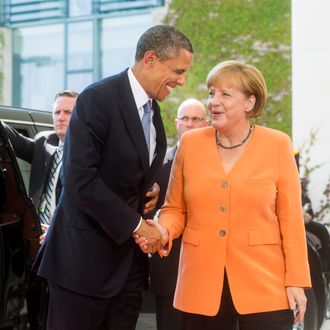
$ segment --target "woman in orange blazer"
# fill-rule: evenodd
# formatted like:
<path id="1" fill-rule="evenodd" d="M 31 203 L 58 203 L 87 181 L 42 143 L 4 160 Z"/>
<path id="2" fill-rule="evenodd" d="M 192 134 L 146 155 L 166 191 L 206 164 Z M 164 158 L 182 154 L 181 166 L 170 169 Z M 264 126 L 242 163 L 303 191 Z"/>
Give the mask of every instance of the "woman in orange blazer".
<path id="1" fill-rule="evenodd" d="M 253 66 L 236 61 L 225 61 L 213 68 L 207 78 L 209 93 L 208 107 L 213 127 L 204 128 L 185 133 L 181 140 L 173 166 L 165 203 L 159 215 L 159 224 L 167 229 L 169 234 L 168 251 L 173 239 L 183 234 L 177 285 L 173 306 L 184 312 L 184 329 L 188 330 L 230 330 L 237 321 L 242 330 L 291 330 L 294 322 L 302 322 L 306 306 L 304 289 L 311 286 L 302 213 L 300 183 L 290 138 L 282 132 L 252 124 L 249 120 L 262 114 L 266 98 L 266 86 L 262 74 Z M 298 313 L 294 320 L 294 308 Z"/>

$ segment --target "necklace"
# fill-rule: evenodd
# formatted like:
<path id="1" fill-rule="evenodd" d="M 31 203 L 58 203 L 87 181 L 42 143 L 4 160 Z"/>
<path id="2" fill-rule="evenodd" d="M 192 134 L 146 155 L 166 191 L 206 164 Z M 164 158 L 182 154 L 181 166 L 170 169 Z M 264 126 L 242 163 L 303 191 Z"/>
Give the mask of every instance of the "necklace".
<path id="1" fill-rule="evenodd" d="M 239 143 L 235 145 L 230 146 L 226 146 L 224 145 L 220 142 L 220 138 L 218 134 L 218 132 L 216 129 L 216 144 L 225 149 L 233 149 L 241 146 L 247 141 L 251 134 L 253 130 L 254 126 L 255 125 L 250 125 L 249 131 L 246 137 Z"/>

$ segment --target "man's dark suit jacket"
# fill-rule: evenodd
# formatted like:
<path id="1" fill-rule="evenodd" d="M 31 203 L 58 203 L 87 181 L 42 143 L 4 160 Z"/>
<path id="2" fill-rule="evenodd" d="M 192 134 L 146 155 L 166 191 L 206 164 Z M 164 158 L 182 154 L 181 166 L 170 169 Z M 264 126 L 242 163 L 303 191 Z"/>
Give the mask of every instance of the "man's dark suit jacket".
<path id="1" fill-rule="evenodd" d="M 156 252 L 149 260 L 150 282 L 150 291 L 154 294 L 161 296 L 172 296 L 175 290 L 178 270 L 179 258 L 181 242 L 181 237 L 173 241 L 173 246 L 169 255 L 165 258 L 160 258 Z M 167 151 L 161 171 L 157 181 L 160 187 L 160 194 L 156 209 L 158 209 L 162 206 L 164 202 L 168 184 L 173 160 L 178 146 L 173 146 Z"/>
<path id="2" fill-rule="evenodd" d="M 70 122 L 65 141 L 61 179 L 63 184 L 62 194 L 40 254 L 39 275 L 64 288 L 80 294 L 96 297 L 107 298 L 116 295 L 123 287 L 131 269 L 134 268 L 143 269 L 142 282 L 147 277 L 147 256 L 142 253 L 132 237 L 133 232 L 139 223 L 145 201 L 145 193 L 150 189 L 161 166 L 166 150 L 166 138 L 158 104 L 153 101 L 153 122 L 157 133 L 155 157 L 150 168 L 148 151 L 141 123 L 126 71 L 117 75 L 106 78 L 87 87 L 78 97 Z"/>
<path id="3" fill-rule="evenodd" d="M 7 135 L 13 147 L 16 156 L 31 164 L 31 171 L 29 183 L 29 194 L 36 209 L 39 207 L 41 195 L 42 195 L 47 179 L 50 168 L 52 157 L 57 147 L 59 140 L 55 132 L 51 131 L 40 132 L 34 139 L 28 138 L 19 133 L 14 129 L 4 123 L 3 124 Z M 59 183 L 56 189 L 56 193 L 57 201 L 60 194 L 61 184 Z"/>

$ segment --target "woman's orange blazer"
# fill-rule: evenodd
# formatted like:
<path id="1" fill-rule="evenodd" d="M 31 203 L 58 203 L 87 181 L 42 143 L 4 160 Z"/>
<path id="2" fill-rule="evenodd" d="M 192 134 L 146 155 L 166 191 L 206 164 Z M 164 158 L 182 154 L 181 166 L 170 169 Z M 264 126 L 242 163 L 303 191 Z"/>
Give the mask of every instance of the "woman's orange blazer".
<path id="1" fill-rule="evenodd" d="M 239 313 L 244 314 L 285 309 L 289 307 L 285 290 L 286 286 L 311 287 L 307 253 L 307 247 L 302 212 L 300 182 L 290 139 L 285 133 L 260 126 L 255 126 L 254 132 L 241 156 L 229 173 L 224 172 L 216 143 L 214 127 L 210 127 L 189 131 L 182 137 L 173 166 L 165 203 L 159 215 L 159 222 L 169 230 L 169 250 L 173 239 L 183 234 L 174 306 L 181 311 L 212 316 L 218 313 L 223 285 L 224 271 L 226 270 L 232 297 L 235 307 Z"/>

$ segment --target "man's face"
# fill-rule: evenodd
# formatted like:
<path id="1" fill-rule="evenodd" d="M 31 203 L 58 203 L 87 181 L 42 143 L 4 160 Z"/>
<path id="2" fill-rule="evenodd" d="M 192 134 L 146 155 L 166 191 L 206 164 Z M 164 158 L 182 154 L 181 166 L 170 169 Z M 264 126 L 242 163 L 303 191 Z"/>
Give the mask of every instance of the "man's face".
<path id="1" fill-rule="evenodd" d="M 157 54 L 153 51 L 148 52 L 145 56 L 145 60 L 148 66 L 148 86 L 146 87 L 146 91 L 149 97 L 153 98 L 159 101 L 163 101 L 172 91 L 175 87 L 179 86 L 183 86 L 185 82 L 185 76 L 192 62 L 193 55 L 188 51 L 184 49 L 181 49 L 177 57 L 162 61 L 158 58 Z"/>
<path id="2" fill-rule="evenodd" d="M 53 105 L 53 112 L 52 114 L 54 129 L 59 138 L 63 143 L 67 129 L 71 116 L 72 111 L 76 100 L 77 99 L 72 97 L 66 96 L 59 96 L 55 101 Z"/>
<path id="3" fill-rule="evenodd" d="M 208 121 L 205 119 L 206 115 L 204 107 L 200 104 L 196 103 L 197 104 L 191 104 L 186 106 L 181 109 L 180 110 L 178 114 L 178 118 L 175 119 L 176 127 L 178 135 L 178 140 L 180 140 L 183 133 L 191 129 L 199 128 L 204 127 L 208 125 Z"/>

